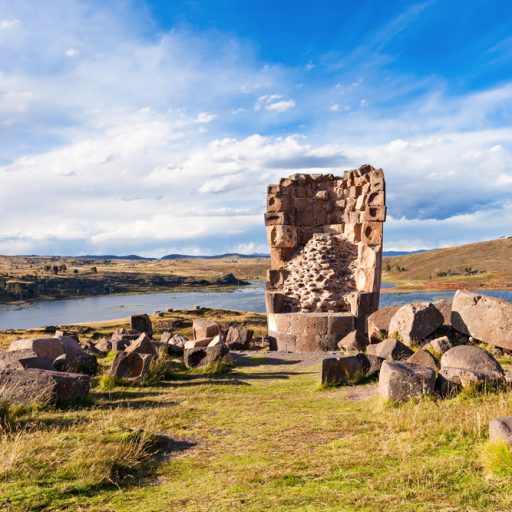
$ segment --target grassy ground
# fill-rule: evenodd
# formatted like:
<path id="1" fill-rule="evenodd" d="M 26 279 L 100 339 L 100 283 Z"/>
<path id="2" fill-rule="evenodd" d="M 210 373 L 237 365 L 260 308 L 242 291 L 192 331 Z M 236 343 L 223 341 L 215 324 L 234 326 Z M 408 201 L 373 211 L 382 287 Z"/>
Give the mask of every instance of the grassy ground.
<path id="1" fill-rule="evenodd" d="M 107 392 L 93 391 L 93 405 L 75 409 L 20 412 L 20 425 L 0 438 L 0 509 L 7 510 L 156 511 L 271 511 L 476 510 L 504 511 L 512 508 L 512 469 L 498 477 L 488 472 L 485 457 L 488 418 L 511 412 L 512 393 L 467 396 L 445 401 L 426 400 L 397 407 L 386 406 L 374 394 L 375 384 L 319 391 L 319 361 L 305 364 L 293 355 L 283 360 L 261 354 L 243 358 L 230 374 L 214 376 L 179 374 L 156 387 L 118 388 Z"/>

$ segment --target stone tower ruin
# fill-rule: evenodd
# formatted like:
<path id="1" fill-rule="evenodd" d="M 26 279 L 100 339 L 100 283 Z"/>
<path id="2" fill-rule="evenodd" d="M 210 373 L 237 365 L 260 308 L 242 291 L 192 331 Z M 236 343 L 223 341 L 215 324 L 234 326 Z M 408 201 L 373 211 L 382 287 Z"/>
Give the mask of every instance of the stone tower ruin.
<path id="1" fill-rule="evenodd" d="M 275 338 L 278 350 L 299 352 L 336 350 L 338 341 L 354 329 L 365 331 L 367 316 L 378 308 L 381 273 L 383 226 L 386 217 L 384 172 L 367 164 L 346 173 L 340 178 L 330 174 L 295 174 L 268 188 L 265 222 L 271 258 L 271 268 L 268 272 L 266 295 L 269 335 Z"/>

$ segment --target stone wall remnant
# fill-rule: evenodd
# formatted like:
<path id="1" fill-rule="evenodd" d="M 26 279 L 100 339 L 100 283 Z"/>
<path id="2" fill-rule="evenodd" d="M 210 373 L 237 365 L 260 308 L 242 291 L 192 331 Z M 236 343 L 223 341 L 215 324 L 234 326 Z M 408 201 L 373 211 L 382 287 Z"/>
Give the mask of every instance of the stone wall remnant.
<path id="1" fill-rule="evenodd" d="M 269 335 L 276 339 L 278 350 L 302 352 L 324 350 L 336 350 L 338 341 L 355 329 L 366 332 L 366 317 L 378 309 L 381 273 L 383 226 L 386 216 L 384 172 L 369 165 L 364 165 L 339 177 L 329 174 L 295 174 L 268 188 L 265 221 L 271 258 L 271 267 L 267 276 L 266 305 L 268 316 Z"/>

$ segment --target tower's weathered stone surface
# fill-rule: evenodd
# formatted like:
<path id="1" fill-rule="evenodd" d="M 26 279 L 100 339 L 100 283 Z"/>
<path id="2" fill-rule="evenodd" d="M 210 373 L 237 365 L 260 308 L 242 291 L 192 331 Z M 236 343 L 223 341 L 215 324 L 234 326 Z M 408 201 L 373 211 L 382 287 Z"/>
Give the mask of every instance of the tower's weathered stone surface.
<path id="1" fill-rule="evenodd" d="M 345 172 L 343 176 L 298 174 L 282 179 L 279 184 L 268 186 L 266 221 L 272 268 L 268 271 L 266 301 L 270 336 L 276 339 L 278 349 L 292 351 L 336 350 L 338 341 L 355 329 L 366 331 L 366 317 L 378 308 L 381 271 L 383 224 L 386 216 L 384 172 L 364 164 L 358 169 Z"/>

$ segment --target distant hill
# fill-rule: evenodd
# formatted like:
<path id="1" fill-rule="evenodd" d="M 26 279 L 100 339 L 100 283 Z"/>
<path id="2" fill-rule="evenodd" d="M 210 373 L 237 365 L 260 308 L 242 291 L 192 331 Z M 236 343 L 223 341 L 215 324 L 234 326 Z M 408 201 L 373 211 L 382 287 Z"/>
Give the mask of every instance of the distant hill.
<path id="1" fill-rule="evenodd" d="M 162 257 L 161 260 L 171 260 L 194 259 L 215 259 L 236 258 L 240 259 L 261 258 L 269 258 L 269 254 L 251 254 L 229 253 L 225 253 L 227 254 L 204 256 L 206 255 L 194 255 L 174 254 L 170 254 Z"/>
<path id="2" fill-rule="evenodd" d="M 383 257 L 394 257 L 408 255 L 413 254 L 417 254 L 425 252 L 427 252 L 427 250 L 418 250 L 414 251 L 383 251 Z"/>
<path id="3" fill-rule="evenodd" d="M 136 255 L 128 255 L 124 256 L 112 255 L 85 255 L 83 256 L 76 256 L 76 258 L 85 259 L 100 259 L 115 260 L 113 259 L 120 260 L 137 260 L 152 261 L 158 258 L 151 258 L 143 257 Z"/>
<path id="4" fill-rule="evenodd" d="M 409 280 L 413 281 L 426 280 L 442 280 L 461 281 L 468 279 L 475 281 L 479 280 L 484 283 L 491 283 L 495 286 L 503 285 L 508 287 L 512 279 L 512 238 L 505 237 L 494 240 L 487 241 L 399 256 L 386 256 L 382 262 L 385 280 Z"/>

